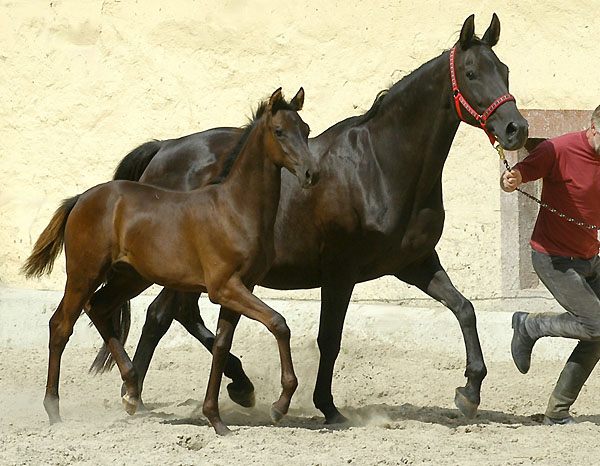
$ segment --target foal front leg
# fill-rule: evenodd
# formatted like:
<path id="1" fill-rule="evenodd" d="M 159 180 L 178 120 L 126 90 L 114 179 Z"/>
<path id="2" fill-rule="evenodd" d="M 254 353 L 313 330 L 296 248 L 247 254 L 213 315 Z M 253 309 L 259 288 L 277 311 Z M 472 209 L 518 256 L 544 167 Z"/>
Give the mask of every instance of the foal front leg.
<path id="1" fill-rule="evenodd" d="M 174 317 L 178 321 L 183 325 L 190 334 L 200 341 L 207 350 L 212 353 L 215 339 L 215 335 L 206 327 L 201 317 L 198 302 L 199 294 L 179 292 L 177 311 Z M 234 355 L 229 353 L 226 358 L 223 371 L 225 376 L 233 381 L 227 385 L 227 390 L 231 400 L 244 407 L 254 407 L 255 401 L 254 386 L 244 371 L 240 360 Z"/>
<path id="2" fill-rule="evenodd" d="M 133 358 L 133 364 L 138 374 L 139 380 L 140 406 L 143 406 L 141 397 L 145 378 L 152 358 L 158 343 L 166 333 L 174 319 L 180 322 L 190 334 L 200 341 L 211 353 L 214 340 L 214 336 L 206 327 L 200 315 L 198 304 L 200 293 L 183 292 L 164 288 L 147 308 L 146 320 Z M 230 354 L 225 365 L 224 374 L 233 380 L 227 387 L 230 399 L 244 407 L 254 406 L 255 398 L 253 384 L 244 372 L 241 362 L 236 356 Z M 124 384 L 120 393 L 124 395 L 126 391 Z"/>
<path id="3" fill-rule="evenodd" d="M 219 303 L 224 307 L 262 323 L 275 337 L 277 341 L 280 355 L 282 392 L 278 400 L 273 403 L 271 410 L 271 417 L 274 422 L 279 422 L 288 411 L 292 396 L 296 389 L 298 384 L 296 376 L 294 372 L 290 347 L 290 330 L 282 316 L 251 293 L 238 277 L 233 277 L 227 283 L 215 290 L 209 290 L 211 301 Z M 214 389 L 207 393 L 207 398 L 204 403 L 203 412 L 211 421 L 218 418 L 218 407 L 217 403 L 218 391 L 213 387 L 221 382 L 215 379 L 221 376 L 223 366 L 227 353 L 221 350 L 216 353 L 219 359 L 218 365 L 215 361 L 215 355 L 213 351 L 213 362 L 216 370 L 211 372 L 211 377 L 208 385 Z M 216 343 L 220 336 L 218 332 Z"/>
<path id="4" fill-rule="evenodd" d="M 232 342 L 234 332 L 240 317 L 239 313 L 222 307 L 219 316 L 217 327 L 217 333 L 212 346 L 212 361 L 208 385 L 203 407 L 203 413 L 206 416 L 218 435 L 225 435 L 231 432 L 229 429 L 222 421 L 220 417 L 218 405 L 218 396 L 223 373 Z"/>

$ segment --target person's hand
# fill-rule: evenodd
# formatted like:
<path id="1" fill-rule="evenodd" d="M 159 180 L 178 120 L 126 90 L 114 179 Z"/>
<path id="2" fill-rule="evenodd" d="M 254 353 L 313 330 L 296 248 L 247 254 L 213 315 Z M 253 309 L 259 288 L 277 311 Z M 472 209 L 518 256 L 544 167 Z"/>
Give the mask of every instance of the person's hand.
<path id="1" fill-rule="evenodd" d="M 501 178 L 500 183 L 502 189 L 506 192 L 513 192 L 522 182 L 522 176 L 519 170 L 512 170 L 508 171 L 505 171 Z"/>

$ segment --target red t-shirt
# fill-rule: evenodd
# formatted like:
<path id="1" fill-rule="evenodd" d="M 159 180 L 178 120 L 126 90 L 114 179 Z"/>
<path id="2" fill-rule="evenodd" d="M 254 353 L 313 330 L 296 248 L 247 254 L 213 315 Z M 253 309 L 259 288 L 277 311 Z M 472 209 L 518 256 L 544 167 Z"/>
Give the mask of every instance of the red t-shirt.
<path id="1" fill-rule="evenodd" d="M 542 201 L 567 216 L 591 225 L 600 225 L 600 157 L 589 144 L 585 131 L 568 134 L 542 142 L 521 162 L 514 167 L 521 172 L 524 182 L 543 178 Z M 584 258 L 588 259 L 598 254 L 600 245 L 596 231 L 570 222 L 544 208 L 540 209 L 530 242 L 533 249 L 548 254 Z"/>

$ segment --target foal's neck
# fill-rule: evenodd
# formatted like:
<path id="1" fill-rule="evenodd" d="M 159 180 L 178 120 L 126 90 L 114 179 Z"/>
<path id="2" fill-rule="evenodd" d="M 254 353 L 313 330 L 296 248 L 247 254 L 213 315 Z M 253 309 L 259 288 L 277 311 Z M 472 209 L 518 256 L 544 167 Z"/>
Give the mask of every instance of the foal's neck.
<path id="1" fill-rule="evenodd" d="M 279 202 L 281 181 L 281 168 L 273 163 L 268 156 L 265 144 L 265 137 L 267 129 L 264 117 L 257 122 L 241 150 L 233 166 L 229 175 L 223 184 L 223 189 L 231 196 L 231 200 L 235 202 L 237 211 L 250 212 L 261 218 L 262 223 L 267 227 L 275 222 L 275 216 Z"/>

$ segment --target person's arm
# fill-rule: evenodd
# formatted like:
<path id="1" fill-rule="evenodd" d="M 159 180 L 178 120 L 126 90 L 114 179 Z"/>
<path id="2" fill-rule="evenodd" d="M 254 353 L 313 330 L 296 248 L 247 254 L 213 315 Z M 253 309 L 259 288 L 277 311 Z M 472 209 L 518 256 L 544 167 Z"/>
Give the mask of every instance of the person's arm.
<path id="1" fill-rule="evenodd" d="M 500 178 L 500 185 L 502 190 L 506 192 L 513 192 L 520 184 L 549 176 L 553 169 L 556 159 L 554 147 L 550 141 L 546 140 L 541 143 L 522 161 L 517 164 L 510 170 L 505 171 Z"/>

